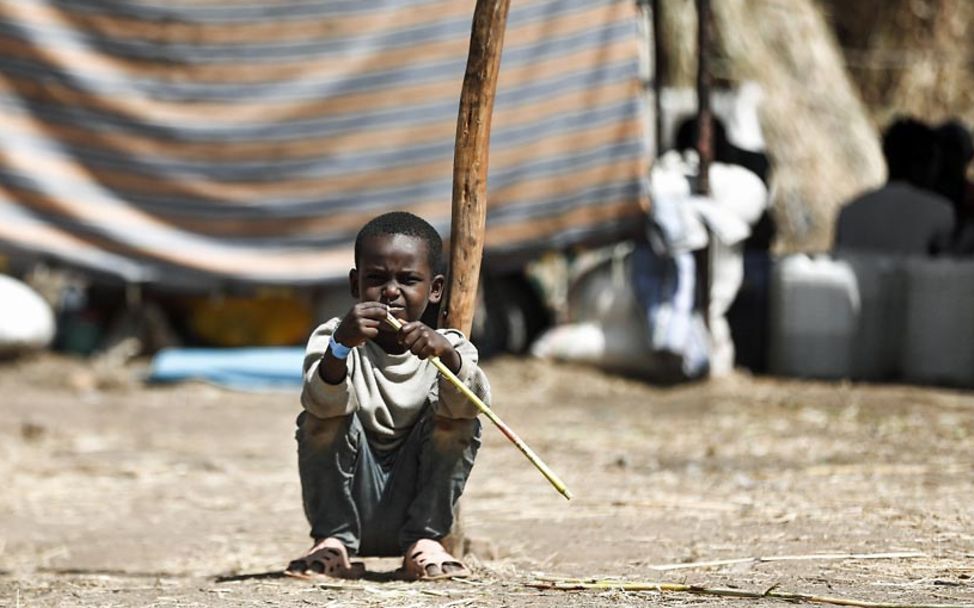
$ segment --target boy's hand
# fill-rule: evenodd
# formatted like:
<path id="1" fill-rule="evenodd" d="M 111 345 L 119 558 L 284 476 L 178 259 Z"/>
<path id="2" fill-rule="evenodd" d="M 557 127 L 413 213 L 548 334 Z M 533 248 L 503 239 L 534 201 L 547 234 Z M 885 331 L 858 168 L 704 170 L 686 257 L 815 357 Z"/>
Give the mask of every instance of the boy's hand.
<path id="1" fill-rule="evenodd" d="M 388 307 L 378 302 L 362 302 L 353 306 L 349 312 L 344 317 L 332 337 L 338 342 L 348 347 L 356 347 L 362 344 L 367 340 L 373 339 L 378 335 L 380 325 L 385 322 Z"/>
<path id="2" fill-rule="evenodd" d="M 427 359 L 433 357 L 439 357 L 448 368 L 455 373 L 459 372 L 461 364 L 461 358 L 447 338 L 420 321 L 412 321 L 404 324 L 399 332 L 399 340 L 408 350 L 421 359 Z"/>

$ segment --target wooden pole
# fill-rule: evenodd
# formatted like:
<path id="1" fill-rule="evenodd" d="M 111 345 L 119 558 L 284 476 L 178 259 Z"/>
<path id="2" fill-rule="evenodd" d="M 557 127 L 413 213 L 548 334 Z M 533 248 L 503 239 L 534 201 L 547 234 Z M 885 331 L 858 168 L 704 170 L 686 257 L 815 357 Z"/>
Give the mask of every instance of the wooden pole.
<path id="1" fill-rule="evenodd" d="M 469 336 L 472 326 L 484 244 L 489 139 L 494 98 L 509 4 L 509 0 L 477 0 L 474 13 L 468 58 L 461 94 L 455 148 L 450 249 L 450 263 L 446 297 L 441 311 L 440 326 L 457 329 Z"/>
<path id="2" fill-rule="evenodd" d="M 663 130 L 662 97 L 664 65 L 664 54 L 662 8 L 663 0 L 652 0 L 651 8 L 652 12 L 653 60 L 653 79 L 654 97 L 656 158 L 663 154 Z"/>
<path id="3" fill-rule="evenodd" d="M 709 65 L 710 29 L 710 0 L 696 0 L 698 27 L 698 56 L 697 89 L 698 110 L 697 121 L 697 149 L 699 157 L 699 170 L 695 193 L 702 195 L 709 195 L 710 191 L 709 182 L 709 166 L 713 158 L 712 115 L 710 104 L 710 93 L 711 83 Z"/>
<path id="4" fill-rule="evenodd" d="M 486 190 L 490 128 L 502 47 L 510 0 L 477 0 L 474 11 L 467 64 L 460 96 L 454 159 L 449 267 L 445 298 L 441 304 L 439 326 L 461 330 L 468 338 L 471 334 L 485 237 L 486 209 Z M 458 504 L 453 527 L 443 543 L 450 553 L 461 556 L 465 551 L 465 541 L 460 508 Z"/>
<path id="5" fill-rule="evenodd" d="M 711 83 L 709 65 L 710 31 L 710 0 L 696 0 L 698 31 L 698 49 L 697 92 L 698 110 L 696 122 L 697 128 L 697 139 L 696 146 L 699 160 L 697 177 L 693 190 L 696 195 L 709 196 L 711 189 L 709 183 L 709 167 L 713 158 L 712 115 L 710 103 L 710 93 Z M 705 249 L 694 252 L 697 269 L 696 307 L 702 311 L 706 327 L 710 328 L 710 313 L 713 260 L 713 246 L 710 242 Z M 713 232 L 708 231 L 711 237 Z"/>

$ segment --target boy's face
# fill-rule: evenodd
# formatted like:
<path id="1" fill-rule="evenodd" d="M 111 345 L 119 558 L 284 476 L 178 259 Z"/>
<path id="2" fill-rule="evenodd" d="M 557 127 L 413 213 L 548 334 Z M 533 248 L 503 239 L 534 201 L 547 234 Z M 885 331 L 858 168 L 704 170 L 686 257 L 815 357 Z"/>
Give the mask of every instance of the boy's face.
<path id="1" fill-rule="evenodd" d="M 392 314 L 401 321 L 412 321 L 420 319 L 429 304 L 439 302 L 442 297 L 445 279 L 442 274 L 434 274 L 430 267 L 428 246 L 425 241 L 417 237 L 398 234 L 367 237 L 362 243 L 358 267 L 352 269 L 349 276 L 352 296 L 363 302 L 377 301 L 388 305 Z M 383 324 L 383 329 L 392 329 Z"/>

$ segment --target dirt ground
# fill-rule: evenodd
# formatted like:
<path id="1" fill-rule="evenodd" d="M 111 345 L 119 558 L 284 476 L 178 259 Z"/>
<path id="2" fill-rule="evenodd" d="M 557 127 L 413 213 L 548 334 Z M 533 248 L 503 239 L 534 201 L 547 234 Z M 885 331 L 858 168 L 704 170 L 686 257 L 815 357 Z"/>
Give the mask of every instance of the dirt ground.
<path id="1" fill-rule="evenodd" d="M 769 589 L 894 603 L 974 605 L 974 393 L 914 387 L 835 384 L 735 377 L 692 386 L 663 389 L 577 367 L 510 358 L 488 362 L 497 411 L 565 479 L 577 498 L 567 503 L 494 428 L 485 428 L 486 440 L 462 503 L 475 577 L 465 582 L 411 584 L 390 580 L 397 560 L 369 560 L 367 581 L 311 583 L 278 577 L 281 568 L 309 544 L 300 502 L 292 427 L 298 407 L 295 393 L 240 394 L 201 384 L 145 388 L 135 366 L 122 372 L 46 355 L 38 359 L 0 364 L 0 606 L 439 606 L 502 606 L 781 605 L 782 599 L 741 599 L 656 591 L 540 590 L 528 584 L 545 576 L 681 583 L 761 592 Z M 868 554 L 910 552 L 910 556 L 867 559 Z M 726 564 L 695 564 L 716 560 L 737 560 Z"/>

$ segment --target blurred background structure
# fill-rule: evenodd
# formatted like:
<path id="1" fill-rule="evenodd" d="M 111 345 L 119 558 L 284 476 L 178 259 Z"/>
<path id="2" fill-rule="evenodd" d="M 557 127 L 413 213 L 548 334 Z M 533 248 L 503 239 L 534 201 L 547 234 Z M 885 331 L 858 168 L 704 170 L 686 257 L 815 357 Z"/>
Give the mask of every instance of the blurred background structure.
<path id="1" fill-rule="evenodd" d="M 511 6 L 492 131 L 485 266 L 475 337 L 483 352 L 526 352 L 552 323 L 580 326 L 581 334 L 550 335 L 534 353 L 588 361 L 655 379 L 700 377 L 742 366 L 756 372 L 879 379 L 903 376 L 904 346 L 860 339 L 861 325 L 875 326 L 871 292 L 882 302 L 882 320 L 904 326 L 906 335 L 930 335 L 910 293 L 939 293 L 939 285 L 911 291 L 908 276 L 950 276 L 961 303 L 969 300 L 966 263 L 944 274 L 894 262 L 887 281 L 862 268 L 886 267 L 886 262 L 779 263 L 790 255 L 823 255 L 833 250 L 835 221 L 843 205 L 887 181 L 880 133 L 898 116 L 914 115 L 935 126 L 951 121 L 963 138 L 974 119 L 970 68 L 973 6 L 963 0 L 792 0 L 598 0 L 524 0 Z M 0 252 L 4 272 L 31 285 L 51 307 L 57 331 L 35 342 L 73 353 L 154 353 L 167 346 L 300 345 L 315 322 L 344 311 L 352 240 L 359 226 L 379 212 L 401 208 L 423 215 L 447 235 L 456 110 L 474 2 L 398 0 L 374 7 L 351 2 L 186 3 L 25 0 L 0 4 Z M 694 156 L 699 5 L 710 5 L 706 54 L 712 90 L 708 101 L 726 142 L 713 141 L 716 158 Z M 817 371 L 790 364 L 811 343 L 840 345 L 841 357 L 825 348 L 822 361 L 897 360 L 860 376 L 852 363 Z M 954 365 L 974 354 L 959 319 L 940 326 L 957 344 L 941 350 Z M 788 290 L 810 282 L 839 290 L 820 310 Z M 814 321 L 820 316 L 838 322 L 835 305 L 849 310 L 844 329 Z M 852 344 L 874 344 L 885 354 L 852 353 Z M 940 373 L 904 374 L 921 381 L 939 381 Z M 723 177 L 698 172 L 711 159 Z M 828 325 L 831 337 L 804 335 Z M 716 190 L 700 194 L 695 186 L 710 181 Z M 968 384 L 967 375 L 949 375 L 952 383 Z"/>
<path id="2" fill-rule="evenodd" d="M 848 2 L 833 0 L 801 0 L 785 3 L 774 0 L 732 0 L 714 3 L 714 76 L 727 82 L 756 81 L 766 91 L 761 114 L 768 149 L 777 167 L 775 207 L 780 229 L 778 246 L 784 251 L 825 251 L 831 246 L 832 226 L 839 204 L 862 190 L 879 184 L 884 178 L 879 141 L 880 130 L 898 115 L 915 115 L 936 124 L 954 116 L 974 124 L 970 61 L 973 52 L 971 31 L 974 6 L 962 0 L 907 0 Z M 675 0 L 664 3 L 663 81 L 671 86 L 693 86 L 696 67 L 695 0 Z"/>
<path id="3" fill-rule="evenodd" d="M 376 214 L 397 208 L 416 212 L 448 235 L 453 153 L 459 91 L 467 55 L 473 2 L 401 1 L 368 6 L 350 2 L 216 3 L 78 2 L 29 0 L 0 5 L 0 104 L 0 247 L 9 257 L 10 271 L 39 282 L 38 267 L 69 271 L 70 279 L 40 270 L 45 279 L 84 285 L 77 289 L 47 285 L 51 303 L 63 313 L 58 346 L 77 352 L 103 350 L 135 325 L 168 321 L 184 342 L 229 346 L 300 343 L 316 316 L 344 312 L 353 239 L 359 227 Z M 548 250 L 609 243 L 637 235 L 647 202 L 645 177 L 648 167 L 638 63 L 641 38 L 632 1 L 530 1 L 517 3 L 511 12 L 492 130 L 487 265 L 493 273 L 517 272 L 526 262 Z M 163 313 L 118 318 L 147 303 L 163 308 Z M 147 345 L 150 353 L 170 341 Z"/>

